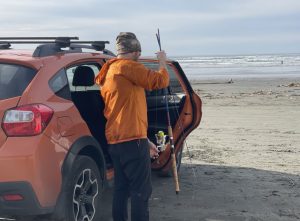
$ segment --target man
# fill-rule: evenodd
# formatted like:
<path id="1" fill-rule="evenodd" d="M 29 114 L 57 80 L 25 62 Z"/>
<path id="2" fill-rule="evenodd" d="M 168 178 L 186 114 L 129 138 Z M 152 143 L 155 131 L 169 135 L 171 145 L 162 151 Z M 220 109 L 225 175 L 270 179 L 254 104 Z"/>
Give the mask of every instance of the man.
<path id="1" fill-rule="evenodd" d="M 166 56 L 165 52 L 158 52 L 157 57 L 159 61 L 159 71 L 155 71 L 148 69 L 142 64 L 137 61 L 141 54 L 141 47 L 139 42 L 134 34 L 129 32 L 121 32 L 116 38 L 117 58 L 108 61 L 102 68 L 96 78 L 96 83 L 101 86 L 101 92 L 105 105 L 104 114 L 107 120 L 105 133 L 109 146 L 109 150 L 113 161 L 115 174 L 114 183 L 115 181 L 112 213 L 114 221 L 124 221 L 128 219 L 127 210 L 128 198 L 131 197 L 131 221 L 149 221 L 149 216 L 148 201 L 152 191 L 151 180 L 151 165 L 150 156 L 154 157 L 158 157 L 158 151 L 153 143 L 147 139 L 147 108 L 145 94 L 145 89 L 150 90 L 164 88 L 168 86 L 169 82 L 169 77 L 166 68 Z"/>

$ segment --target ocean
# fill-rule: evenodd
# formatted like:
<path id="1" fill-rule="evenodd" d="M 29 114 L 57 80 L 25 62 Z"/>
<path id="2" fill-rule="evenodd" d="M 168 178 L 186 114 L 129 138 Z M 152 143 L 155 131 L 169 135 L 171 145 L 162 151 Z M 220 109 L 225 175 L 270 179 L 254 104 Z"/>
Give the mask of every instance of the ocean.
<path id="1" fill-rule="evenodd" d="M 244 55 L 212 56 L 196 56 L 174 57 L 171 58 L 178 61 L 189 79 L 225 79 L 227 80 L 241 78 L 295 78 L 300 77 L 300 54 L 270 54 L 266 55 Z"/>

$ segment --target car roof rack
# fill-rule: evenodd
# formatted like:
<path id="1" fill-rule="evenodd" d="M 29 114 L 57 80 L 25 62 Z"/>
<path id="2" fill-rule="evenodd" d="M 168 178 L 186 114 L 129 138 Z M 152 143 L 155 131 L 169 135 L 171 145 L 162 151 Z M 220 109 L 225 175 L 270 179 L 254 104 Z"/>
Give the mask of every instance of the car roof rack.
<path id="1" fill-rule="evenodd" d="M 109 41 L 77 41 L 80 39 L 77 37 L 0 37 L 0 49 L 10 49 L 12 44 L 40 44 L 33 53 L 32 57 L 42 57 L 54 55 L 58 53 L 75 53 L 82 52 L 82 48 L 89 49 L 98 51 L 102 51 L 103 53 L 108 55 L 115 56 L 115 54 L 109 50 L 105 49 L 105 44 L 109 44 Z M 69 48 L 69 50 L 63 50 L 63 48 Z"/>

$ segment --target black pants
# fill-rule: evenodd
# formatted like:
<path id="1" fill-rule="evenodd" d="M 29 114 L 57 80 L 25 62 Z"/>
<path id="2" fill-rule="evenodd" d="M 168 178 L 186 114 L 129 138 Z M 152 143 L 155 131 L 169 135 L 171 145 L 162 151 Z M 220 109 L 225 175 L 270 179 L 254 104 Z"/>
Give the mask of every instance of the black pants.
<path id="1" fill-rule="evenodd" d="M 109 145 L 109 149 L 113 162 L 115 174 L 114 181 L 114 190 L 112 214 L 114 221 L 126 221 L 128 218 L 127 206 L 129 197 L 131 198 L 131 221 L 149 221 L 149 214 L 148 201 L 152 192 L 151 177 L 151 165 L 148 140 L 146 139 L 140 139 L 138 140 L 134 140 L 117 144 Z"/>

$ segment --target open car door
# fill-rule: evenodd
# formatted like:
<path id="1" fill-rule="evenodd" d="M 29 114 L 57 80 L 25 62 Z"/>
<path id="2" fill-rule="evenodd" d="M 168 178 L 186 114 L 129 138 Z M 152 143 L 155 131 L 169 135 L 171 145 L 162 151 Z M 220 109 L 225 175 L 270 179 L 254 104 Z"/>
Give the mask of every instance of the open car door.
<path id="1" fill-rule="evenodd" d="M 201 107 L 202 105 L 200 97 L 194 92 L 190 84 L 178 62 L 174 61 L 168 61 L 167 67 L 170 78 L 167 97 L 163 89 L 150 91 L 146 91 L 148 114 L 148 138 L 157 145 L 156 135 L 158 131 L 162 131 L 167 135 L 167 112 L 165 102 L 165 98 L 168 101 L 171 124 L 173 132 L 175 149 L 178 167 L 179 170 L 181 159 L 181 154 L 184 147 L 184 142 L 187 136 L 199 125 L 202 114 Z M 170 145 L 168 145 L 168 137 L 166 140 L 167 144 L 165 150 L 161 152 L 159 158 L 152 162 L 152 169 L 166 172 L 170 170 L 171 166 L 171 158 Z M 147 67 L 154 70 L 158 70 L 159 65 L 157 60 L 148 60 L 144 59 L 140 61 Z"/>

